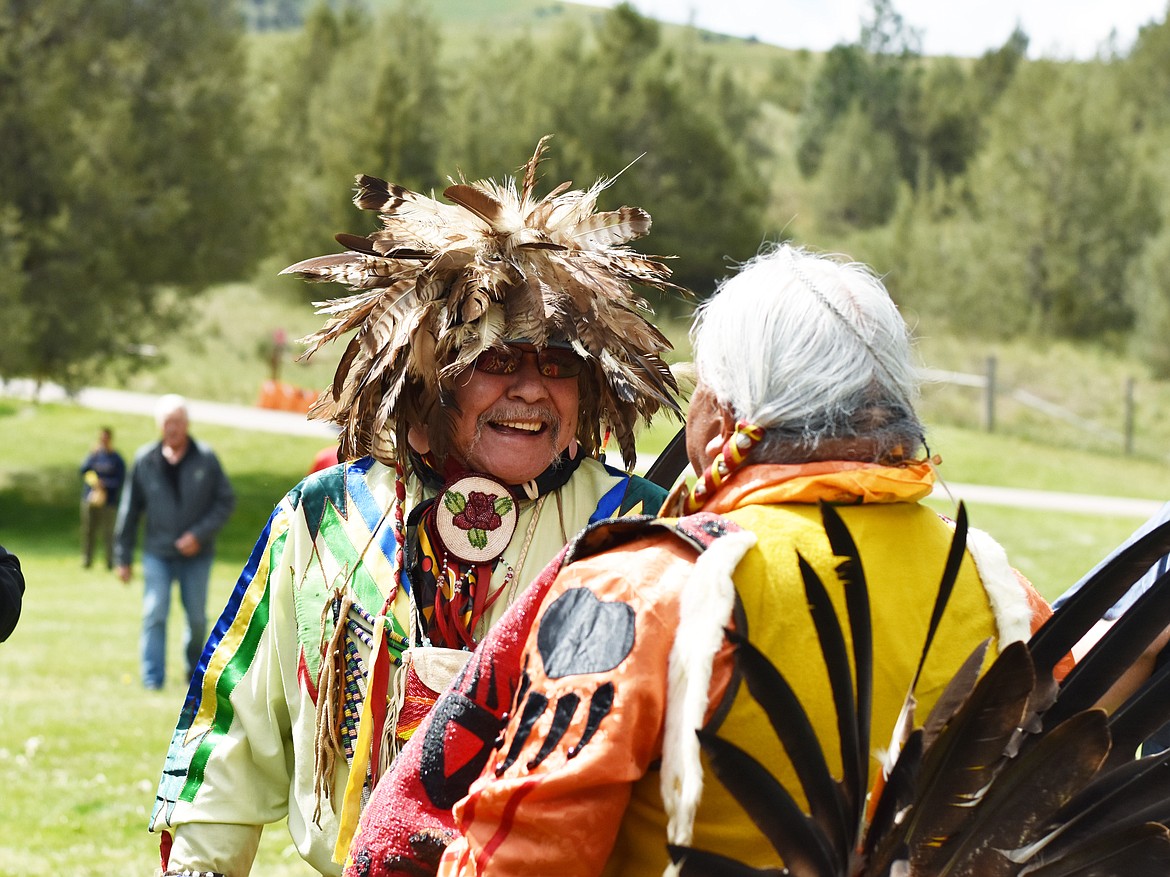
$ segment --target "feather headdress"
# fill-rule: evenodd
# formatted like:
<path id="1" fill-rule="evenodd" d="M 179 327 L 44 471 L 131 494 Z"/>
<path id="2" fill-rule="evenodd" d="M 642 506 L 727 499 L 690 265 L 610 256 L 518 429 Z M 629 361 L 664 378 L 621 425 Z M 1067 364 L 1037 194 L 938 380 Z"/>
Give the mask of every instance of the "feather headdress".
<path id="1" fill-rule="evenodd" d="M 306 358 L 324 345 L 356 329 L 338 365 L 333 382 L 312 408 L 309 416 L 340 425 L 342 451 L 350 457 L 369 453 L 386 463 L 405 461 L 410 427 L 426 429 L 433 448 L 445 448 L 444 412 L 453 380 L 491 346 L 520 338 L 541 348 L 551 343 L 569 344 L 585 361 L 577 442 L 591 455 L 600 449 L 602 428 L 611 429 L 628 468 L 635 460 L 633 428 L 664 407 L 678 414 L 677 385 L 661 355 L 672 345 L 644 316 L 650 308 L 632 286 L 678 290 L 665 263 L 622 246 L 650 231 L 650 215 L 636 206 L 595 213 L 596 198 L 613 180 L 604 178 L 587 190 L 570 190 L 566 181 L 538 200 L 533 193 L 547 135 L 524 167 L 519 189 L 515 179 L 453 182 L 443 193 L 450 205 L 367 175 L 357 176 L 356 206 L 380 213 L 382 228 L 368 236 L 336 235 L 348 252 L 308 259 L 283 270 L 308 280 L 346 283 L 356 294 L 316 304 L 329 321 L 307 339 Z"/>

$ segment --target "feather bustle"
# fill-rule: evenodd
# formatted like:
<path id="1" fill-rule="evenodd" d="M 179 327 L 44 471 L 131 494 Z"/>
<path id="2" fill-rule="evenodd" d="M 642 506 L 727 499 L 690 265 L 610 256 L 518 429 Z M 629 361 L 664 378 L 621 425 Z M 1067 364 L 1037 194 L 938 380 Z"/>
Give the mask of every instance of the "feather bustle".
<path id="1" fill-rule="evenodd" d="M 925 726 L 909 733 L 884 785 L 876 785 L 869 821 L 861 825 L 858 839 L 837 847 L 830 859 L 847 864 L 815 872 L 836 877 L 1142 877 L 1170 874 L 1170 752 L 1136 761 L 1124 754 L 1114 758 L 1113 726 L 1123 723 L 1140 724 L 1140 719 L 1108 718 L 1097 709 L 1081 709 L 1057 724 L 1058 706 L 1066 695 L 1074 705 L 1091 699 L 1095 684 L 1069 674 L 1046 705 L 1036 706 L 1037 677 L 1052 673 L 1048 655 L 1035 662 L 1031 642 L 1015 641 L 1004 647 L 981 679 L 975 680 L 987 647 L 986 641 L 968 658 L 932 711 Z M 799 841 L 796 860 L 804 868 L 822 844 L 833 844 L 834 833 L 814 819 L 803 823 L 789 812 L 765 817 L 759 800 L 781 801 L 782 796 L 753 773 L 750 780 L 724 769 L 717 775 L 737 799 L 745 799 L 767 838 L 786 831 Z M 1088 583 L 1101 591 L 1085 599 L 1107 607 L 1116 597 L 1118 574 L 1134 579 L 1145 570 L 1140 562 Z M 1145 701 L 1167 699 L 1159 678 L 1133 696 L 1127 708 L 1141 712 Z M 1129 611 L 1155 615 L 1151 628 L 1170 624 L 1170 605 L 1153 600 L 1140 612 L 1138 603 Z M 819 638 L 829 665 L 841 664 L 841 647 L 832 636 Z M 814 618 L 822 602 L 811 568 L 803 568 Z M 1048 647 L 1072 635 L 1061 628 L 1060 609 L 1050 623 Z M 1123 653 L 1103 639 L 1095 645 L 1097 663 Z M 751 691 L 767 712 L 780 684 L 772 682 L 766 695 Z M 955 569 L 962 527 L 958 526 L 947 566 Z M 686 867 L 688 850 L 674 849 L 672 859 L 683 864 L 683 873 L 703 873 Z M 717 859 L 702 859 L 716 873 L 738 873 Z M 800 706 L 788 704 L 783 719 L 798 723 Z M 948 589 L 949 572 L 943 576 L 937 608 Z M 1170 533 L 1164 533 L 1158 554 L 1170 549 Z M 1073 631 L 1086 623 L 1082 612 L 1072 618 Z M 1041 721 L 1021 724 L 1033 708 Z M 861 608 L 846 606 L 851 618 L 861 618 Z M 741 646 L 735 654 L 742 667 L 747 651 Z M 839 724 L 838 736 L 844 739 L 850 732 Z M 838 573 L 848 580 L 853 572 L 847 567 Z M 738 770 L 757 770 L 744 762 Z M 809 830 L 818 836 L 799 839 Z"/>

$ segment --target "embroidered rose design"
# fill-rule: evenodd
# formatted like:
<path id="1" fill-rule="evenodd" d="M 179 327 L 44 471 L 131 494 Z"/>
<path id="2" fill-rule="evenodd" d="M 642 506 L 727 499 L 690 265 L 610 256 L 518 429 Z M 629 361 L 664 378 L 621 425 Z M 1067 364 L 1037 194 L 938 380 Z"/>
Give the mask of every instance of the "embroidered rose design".
<path id="1" fill-rule="evenodd" d="M 454 490 L 447 490 L 443 500 L 446 507 L 454 516 L 452 522 L 456 527 L 467 532 L 468 541 L 475 549 L 483 549 L 487 544 L 487 533 L 499 528 L 502 522 L 501 515 L 510 512 L 513 503 L 509 496 L 500 496 L 479 491 L 471 491 L 466 495 Z"/>

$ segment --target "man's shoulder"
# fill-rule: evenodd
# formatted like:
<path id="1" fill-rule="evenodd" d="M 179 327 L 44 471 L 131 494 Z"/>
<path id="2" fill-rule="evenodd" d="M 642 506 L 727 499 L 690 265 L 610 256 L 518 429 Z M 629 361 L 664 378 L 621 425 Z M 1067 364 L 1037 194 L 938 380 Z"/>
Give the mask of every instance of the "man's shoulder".
<path id="1" fill-rule="evenodd" d="M 393 496 L 393 481 L 395 476 L 393 470 L 369 457 L 365 457 L 358 460 L 338 464 L 310 473 L 286 494 L 285 501 L 295 510 L 303 510 L 307 517 L 319 521 L 321 510 L 327 500 L 344 515 L 347 511 L 351 497 L 360 504 L 378 503 L 374 494 Z"/>
<path id="2" fill-rule="evenodd" d="M 668 494 L 665 489 L 642 477 L 628 473 L 591 458 L 583 460 L 574 478 L 580 480 L 587 480 L 599 500 L 598 511 L 601 517 L 637 514 L 653 514 L 657 512 Z"/>
<path id="3" fill-rule="evenodd" d="M 647 514 L 656 514 L 666 499 L 668 491 L 659 485 L 640 476 L 631 474 L 627 491 L 627 496 L 630 504 L 639 503 Z"/>
<path id="4" fill-rule="evenodd" d="M 196 456 L 204 458 L 218 462 L 218 457 L 213 447 L 205 441 L 191 437 L 190 436 L 189 441 L 191 449 Z"/>
<path id="5" fill-rule="evenodd" d="M 565 564 L 619 548 L 632 542 L 648 539 L 663 543 L 684 544 L 697 554 L 703 552 L 721 537 L 741 531 L 741 527 L 733 521 L 720 515 L 702 512 L 679 518 L 667 518 L 642 515 L 617 518 L 598 522 L 583 530 L 571 543 L 565 558 Z"/>
<path id="6" fill-rule="evenodd" d="M 138 447 L 133 456 L 134 463 L 138 463 L 156 453 L 161 459 L 161 440 L 154 440 Z"/>

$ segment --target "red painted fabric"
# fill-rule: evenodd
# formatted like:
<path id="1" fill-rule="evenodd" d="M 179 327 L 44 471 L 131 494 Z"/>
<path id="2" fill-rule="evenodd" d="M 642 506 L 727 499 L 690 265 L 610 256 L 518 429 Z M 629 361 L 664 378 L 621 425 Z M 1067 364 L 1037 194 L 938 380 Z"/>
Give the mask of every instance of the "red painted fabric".
<path id="1" fill-rule="evenodd" d="M 364 812 L 345 867 L 347 877 L 408 877 L 435 872 L 443 850 L 456 832 L 451 808 L 478 774 L 503 726 L 521 675 L 520 656 L 537 608 L 560 568 L 566 549 L 544 569 L 493 629 L 493 634 L 478 648 L 443 699 L 440 709 L 424 715 L 392 766 L 375 789 Z M 400 729 L 416 716 L 407 717 L 405 704 Z"/>

